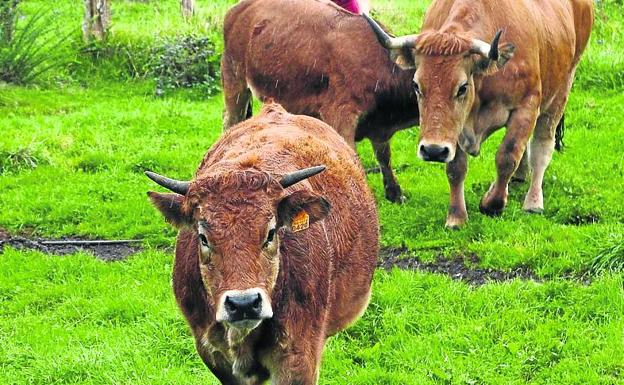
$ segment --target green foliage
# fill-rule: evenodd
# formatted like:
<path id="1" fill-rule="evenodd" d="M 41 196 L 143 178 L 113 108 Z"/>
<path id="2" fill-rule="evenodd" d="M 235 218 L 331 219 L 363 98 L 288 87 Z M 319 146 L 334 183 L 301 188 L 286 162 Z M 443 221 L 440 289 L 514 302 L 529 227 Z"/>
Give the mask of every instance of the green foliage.
<path id="1" fill-rule="evenodd" d="M 12 2 L 4 0 L 0 5 L 0 81 L 16 84 L 28 84 L 40 80 L 43 76 L 67 62 L 61 48 L 68 43 L 70 35 L 63 33 L 55 22 L 55 17 L 53 13 L 47 10 L 43 9 L 26 16 L 24 20 L 18 23 L 19 15 Z"/>
<path id="2" fill-rule="evenodd" d="M 215 53 L 215 45 L 209 38 L 190 35 L 165 40 L 156 51 L 157 59 L 153 71 L 156 77 L 156 94 L 162 96 L 169 90 L 180 88 L 192 88 L 199 89 L 207 96 L 215 94 L 219 89 L 219 78 L 220 56 Z"/>

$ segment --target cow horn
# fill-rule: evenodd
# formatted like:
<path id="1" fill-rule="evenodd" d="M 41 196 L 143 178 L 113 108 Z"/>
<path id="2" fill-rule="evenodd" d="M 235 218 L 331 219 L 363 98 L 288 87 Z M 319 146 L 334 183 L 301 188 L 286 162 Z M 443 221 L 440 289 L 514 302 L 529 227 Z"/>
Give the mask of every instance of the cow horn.
<path id="1" fill-rule="evenodd" d="M 499 57 L 499 49 L 498 51 L 499 46 L 499 42 L 502 32 L 502 30 L 498 30 L 492 42 L 490 52 L 489 50 L 488 58 L 493 61 L 498 61 Z"/>
<path id="2" fill-rule="evenodd" d="M 315 175 L 325 170 L 327 166 L 321 165 L 322 166 L 317 166 L 296 171 L 285 175 L 281 178 L 280 183 L 283 188 L 287 188 L 295 184 Z"/>
<path id="3" fill-rule="evenodd" d="M 493 61 L 497 61 L 499 58 L 499 52 L 498 48 L 499 42 L 502 32 L 502 30 L 498 30 L 493 40 L 491 45 L 481 40 L 477 39 L 473 39 L 473 44 L 470 52 L 479 54 Z"/>
<path id="4" fill-rule="evenodd" d="M 150 171 L 145 171 L 145 175 L 153 181 L 159 185 L 171 191 L 181 195 L 186 195 L 189 189 L 190 182 L 186 181 L 180 181 L 169 178 L 155 173 Z"/>
<path id="5" fill-rule="evenodd" d="M 409 35 L 401 37 L 393 37 L 388 34 L 380 27 L 378 23 L 365 13 L 363 13 L 363 17 L 365 18 L 372 28 L 376 35 L 379 41 L 384 47 L 388 49 L 393 49 L 412 48 L 416 45 L 415 35 Z"/>

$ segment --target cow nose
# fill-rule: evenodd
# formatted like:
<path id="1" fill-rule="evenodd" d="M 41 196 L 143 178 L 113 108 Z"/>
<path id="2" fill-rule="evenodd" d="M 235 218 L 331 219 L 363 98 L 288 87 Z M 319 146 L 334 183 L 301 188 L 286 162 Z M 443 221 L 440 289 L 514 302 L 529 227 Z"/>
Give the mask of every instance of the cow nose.
<path id="1" fill-rule="evenodd" d="M 260 293 L 244 293 L 246 294 L 234 295 L 230 295 L 226 296 L 224 304 L 228 317 L 229 322 L 235 322 L 245 320 L 256 320 L 260 319 L 262 308 L 262 298 Z"/>
<path id="2" fill-rule="evenodd" d="M 447 162 L 450 153 L 450 149 L 447 145 L 442 146 L 434 144 L 429 145 L 420 145 L 420 153 L 423 160 L 428 161 L 443 162 Z"/>

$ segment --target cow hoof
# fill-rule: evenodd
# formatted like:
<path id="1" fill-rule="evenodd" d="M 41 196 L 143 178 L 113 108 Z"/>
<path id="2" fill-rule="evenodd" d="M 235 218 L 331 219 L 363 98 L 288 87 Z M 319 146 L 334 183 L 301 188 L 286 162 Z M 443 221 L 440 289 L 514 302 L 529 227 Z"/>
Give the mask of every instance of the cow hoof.
<path id="1" fill-rule="evenodd" d="M 532 208 L 524 208 L 524 211 L 530 214 L 535 214 L 540 215 L 544 213 L 544 209 L 539 207 L 534 207 Z"/>
<path id="2" fill-rule="evenodd" d="M 496 217 L 502 215 L 503 211 L 505 207 L 505 203 L 504 199 L 490 199 L 484 198 L 480 204 L 480 209 L 481 213 L 489 216 Z"/>
<path id="3" fill-rule="evenodd" d="M 459 230 L 466 224 L 467 220 L 467 218 L 448 217 L 445 224 L 445 227 L 450 230 Z"/>
<path id="4" fill-rule="evenodd" d="M 387 189 L 385 192 L 385 196 L 388 201 L 395 203 L 401 204 L 405 203 L 407 199 L 402 193 L 401 189 L 400 188 L 397 188 L 393 189 Z"/>
<path id="5" fill-rule="evenodd" d="M 446 223 L 445 226 L 446 229 L 453 231 L 460 231 L 463 226 L 464 225 L 456 224 L 452 224 Z"/>

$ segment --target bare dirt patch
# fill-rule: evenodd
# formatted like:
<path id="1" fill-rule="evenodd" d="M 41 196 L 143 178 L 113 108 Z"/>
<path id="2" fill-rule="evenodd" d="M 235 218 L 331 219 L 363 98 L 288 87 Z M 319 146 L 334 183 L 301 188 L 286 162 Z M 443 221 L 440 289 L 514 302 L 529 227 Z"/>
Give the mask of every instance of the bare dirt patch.
<path id="1" fill-rule="evenodd" d="M 528 267 L 519 267 L 509 271 L 504 271 L 487 268 L 475 268 L 467 265 L 466 261 L 474 264 L 478 262 L 477 256 L 461 257 L 457 257 L 453 259 L 449 259 L 440 257 L 434 262 L 423 262 L 416 257 L 405 255 L 410 253 L 406 248 L 385 248 L 380 251 L 380 261 L 378 267 L 389 270 L 395 267 L 407 270 L 414 270 L 447 275 L 453 279 L 462 281 L 474 286 L 483 285 L 489 282 L 500 282 L 512 280 L 517 278 L 526 280 L 541 281 L 539 277 Z"/>
<path id="2" fill-rule="evenodd" d="M 74 254 L 80 252 L 87 252 L 102 260 L 111 261 L 122 260 L 135 253 L 141 250 L 140 246 L 140 241 L 134 240 L 92 240 L 69 238 L 63 238 L 54 240 L 39 238 L 29 238 L 11 235 L 6 231 L 0 228 L 0 255 L 6 245 L 19 250 L 25 249 L 36 250 L 45 253 L 56 255 L 65 255 Z"/>

